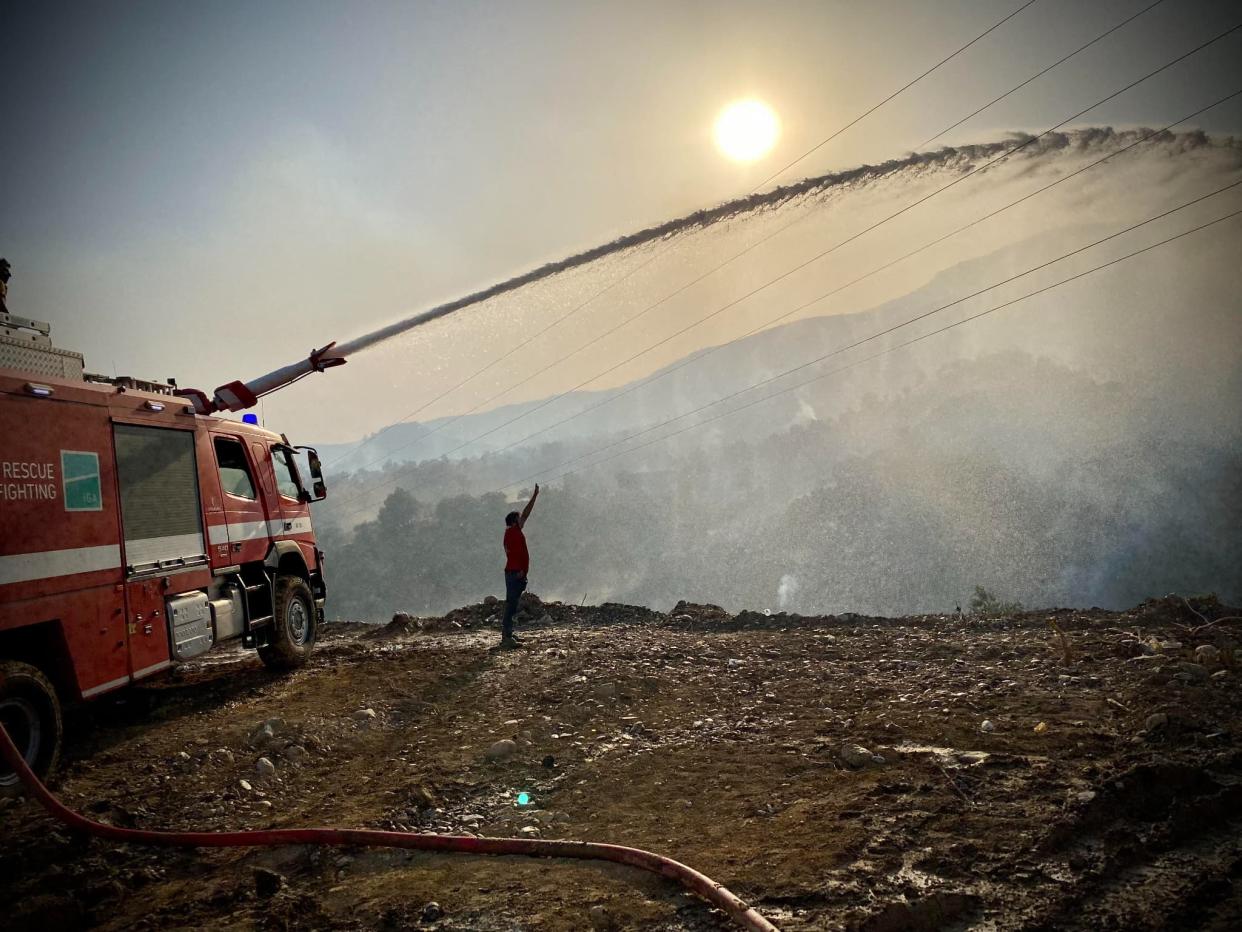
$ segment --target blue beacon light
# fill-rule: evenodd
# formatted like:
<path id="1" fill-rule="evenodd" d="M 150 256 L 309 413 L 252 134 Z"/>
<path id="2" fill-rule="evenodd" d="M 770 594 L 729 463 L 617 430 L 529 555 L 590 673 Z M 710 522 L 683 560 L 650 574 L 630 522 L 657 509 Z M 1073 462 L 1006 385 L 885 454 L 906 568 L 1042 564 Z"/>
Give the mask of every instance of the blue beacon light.
<path id="1" fill-rule="evenodd" d="M 244 413 L 242 419 L 243 423 L 257 426 L 259 422 L 258 416 L 253 413 Z"/>

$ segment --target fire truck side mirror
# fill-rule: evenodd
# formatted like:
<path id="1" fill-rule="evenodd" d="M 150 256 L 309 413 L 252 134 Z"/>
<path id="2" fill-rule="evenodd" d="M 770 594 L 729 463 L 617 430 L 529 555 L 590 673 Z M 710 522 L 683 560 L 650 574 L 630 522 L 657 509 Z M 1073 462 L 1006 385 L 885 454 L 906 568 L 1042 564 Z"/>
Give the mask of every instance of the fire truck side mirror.
<path id="1" fill-rule="evenodd" d="M 322 479 L 316 479 L 313 484 L 313 489 L 314 501 L 320 501 L 326 498 L 326 486 Z"/>

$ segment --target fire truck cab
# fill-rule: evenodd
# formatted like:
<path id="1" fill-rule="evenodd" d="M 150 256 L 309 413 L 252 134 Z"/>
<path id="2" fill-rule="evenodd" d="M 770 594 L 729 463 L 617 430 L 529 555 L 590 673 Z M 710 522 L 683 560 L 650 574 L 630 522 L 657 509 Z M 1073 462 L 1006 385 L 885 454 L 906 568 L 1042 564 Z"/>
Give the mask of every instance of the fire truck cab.
<path id="1" fill-rule="evenodd" d="M 226 642 L 254 649 L 269 667 L 288 669 L 304 663 L 315 642 L 325 596 L 323 561 L 311 524 L 310 503 L 326 496 L 315 450 L 292 447 L 284 436 L 251 424 L 198 413 L 191 399 L 176 396 L 173 385 L 83 374 L 82 355 L 51 346 L 49 325 L 0 313 L 0 719 L 38 773 L 51 771 L 60 752 L 62 702 L 92 699 L 157 674 Z M 0 767 L 0 792 L 17 790 L 16 776 Z M 304 480 L 297 463 L 304 457 L 308 475 Z"/>

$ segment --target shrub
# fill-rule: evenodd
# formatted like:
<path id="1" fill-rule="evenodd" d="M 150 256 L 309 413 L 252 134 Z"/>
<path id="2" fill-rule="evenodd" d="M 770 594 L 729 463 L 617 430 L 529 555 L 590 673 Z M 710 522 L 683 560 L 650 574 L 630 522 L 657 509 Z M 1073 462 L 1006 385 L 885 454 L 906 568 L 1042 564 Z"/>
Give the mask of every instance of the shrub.
<path id="1" fill-rule="evenodd" d="M 970 609 L 972 614 L 989 615 L 1011 614 L 1023 611 L 1023 605 L 1019 602 L 1004 602 L 983 587 L 977 585 L 970 601 Z"/>

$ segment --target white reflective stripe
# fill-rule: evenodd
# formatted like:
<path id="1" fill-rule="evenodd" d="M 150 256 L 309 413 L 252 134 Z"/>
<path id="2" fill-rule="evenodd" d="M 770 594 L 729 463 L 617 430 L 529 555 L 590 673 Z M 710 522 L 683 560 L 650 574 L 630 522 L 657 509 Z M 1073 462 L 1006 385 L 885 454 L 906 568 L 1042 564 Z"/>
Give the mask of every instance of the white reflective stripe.
<path id="1" fill-rule="evenodd" d="M 137 671 L 133 672 L 133 679 L 139 679 L 169 667 L 172 665 L 170 660 L 165 660 Z"/>
<path id="2" fill-rule="evenodd" d="M 238 522 L 227 524 L 213 525 L 209 527 L 209 540 L 212 545 L 216 545 L 253 539 L 260 539 L 269 536 L 268 521 L 253 521 L 251 522 Z"/>
<path id="3" fill-rule="evenodd" d="M 121 564 L 120 547 L 116 545 L 99 546 L 33 553 L 0 556 L 0 585 L 120 568 Z"/>
<path id="4" fill-rule="evenodd" d="M 311 519 L 302 517 L 294 519 L 277 519 L 269 522 L 270 532 L 273 536 L 277 536 L 306 533 L 310 533 L 312 529 Z"/>
<path id="5" fill-rule="evenodd" d="M 231 523 L 227 526 L 228 538 L 233 541 L 259 539 L 269 536 L 268 522 L 263 521 Z"/>
<path id="6" fill-rule="evenodd" d="M 286 528 L 286 519 L 274 519 L 267 521 L 242 522 L 209 526 L 209 544 L 216 545 L 247 540 L 311 533 L 312 525 L 310 518 L 301 517 L 287 520 L 290 527 Z"/>
<path id="7" fill-rule="evenodd" d="M 202 556 L 205 550 L 202 535 L 198 533 L 126 541 L 126 560 L 131 566 L 168 560 L 173 560 L 185 557 Z"/>
<path id="8" fill-rule="evenodd" d="M 82 697 L 88 698 L 108 690 L 114 689 L 127 684 L 131 678 L 127 675 L 121 678 L 116 679 L 82 691 Z"/>

